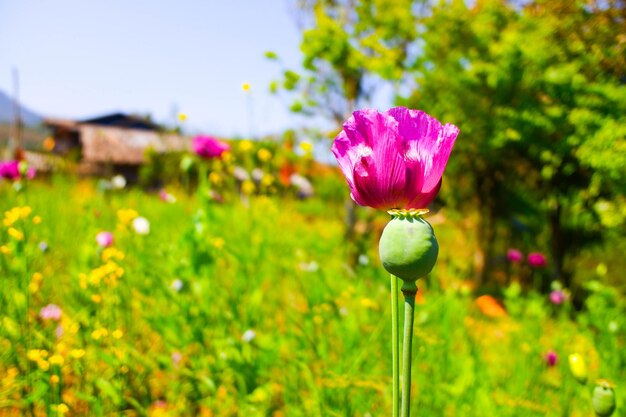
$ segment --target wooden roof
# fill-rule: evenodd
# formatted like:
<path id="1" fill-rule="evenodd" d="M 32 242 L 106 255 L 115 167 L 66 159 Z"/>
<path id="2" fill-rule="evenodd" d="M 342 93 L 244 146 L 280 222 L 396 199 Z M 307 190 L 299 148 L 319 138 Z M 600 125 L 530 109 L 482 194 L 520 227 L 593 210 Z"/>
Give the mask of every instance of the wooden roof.
<path id="1" fill-rule="evenodd" d="M 119 127 L 103 126 L 92 124 L 83 123 L 79 125 L 80 138 L 82 145 L 83 160 L 87 162 L 127 164 L 140 164 L 144 162 L 146 150 L 151 149 L 159 153 L 190 150 L 190 139 L 172 134 L 163 134 L 151 130 Z"/>

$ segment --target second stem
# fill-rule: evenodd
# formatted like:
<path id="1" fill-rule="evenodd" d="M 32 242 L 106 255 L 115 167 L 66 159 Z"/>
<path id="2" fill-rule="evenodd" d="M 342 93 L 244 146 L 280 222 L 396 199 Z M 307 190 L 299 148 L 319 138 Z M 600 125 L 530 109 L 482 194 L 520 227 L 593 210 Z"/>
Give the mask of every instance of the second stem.
<path id="1" fill-rule="evenodd" d="M 415 299 L 417 291 L 417 287 L 414 281 L 410 282 L 404 281 L 401 289 L 404 296 L 404 301 L 405 315 L 404 324 L 402 370 L 402 390 L 401 417 L 410 417 L 411 376 L 412 354 L 412 344 L 414 317 L 414 313 Z"/>

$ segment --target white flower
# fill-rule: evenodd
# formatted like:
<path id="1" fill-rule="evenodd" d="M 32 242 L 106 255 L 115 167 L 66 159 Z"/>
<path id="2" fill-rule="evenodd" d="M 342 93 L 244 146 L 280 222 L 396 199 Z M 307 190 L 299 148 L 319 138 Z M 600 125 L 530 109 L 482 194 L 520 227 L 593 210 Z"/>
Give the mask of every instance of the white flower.
<path id="1" fill-rule="evenodd" d="M 250 176 L 246 169 L 240 166 L 235 166 L 233 170 L 233 175 L 235 179 L 241 182 L 245 181 L 250 179 Z"/>
<path id="2" fill-rule="evenodd" d="M 150 224 L 148 220 L 145 218 L 140 216 L 138 217 L 137 217 L 133 220 L 132 225 L 136 233 L 142 235 L 146 235 L 150 233 Z"/>
<path id="3" fill-rule="evenodd" d="M 259 168 L 254 168 L 252 171 L 252 178 L 256 183 L 260 183 L 264 176 L 265 175 L 263 171 Z"/>
<path id="4" fill-rule="evenodd" d="M 174 291 L 178 292 L 183 288 L 183 284 L 182 280 L 178 279 L 176 279 L 172 282 L 171 287 Z"/>
<path id="5" fill-rule="evenodd" d="M 123 189 L 127 185 L 127 181 L 123 175 L 117 175 L 112 178 L 110 183 L 112 188 L 115 189 Z"/>
<path id="6" fill-rule="evenodd" d="M 256 336 L 256 334 L 254 330 L 250 329 L 247 329 L 243 334 L 241 338 L 242 341 L 246 343 L 250 343 Z"/>
<path id="7" fill-rule="evenodd" d="M 319 265 L 314 261 L 310 261 L 312 262 L 301 262 L 299 265 L 300 269 L 305 272 L 315 272 L 319 269 Z"/>

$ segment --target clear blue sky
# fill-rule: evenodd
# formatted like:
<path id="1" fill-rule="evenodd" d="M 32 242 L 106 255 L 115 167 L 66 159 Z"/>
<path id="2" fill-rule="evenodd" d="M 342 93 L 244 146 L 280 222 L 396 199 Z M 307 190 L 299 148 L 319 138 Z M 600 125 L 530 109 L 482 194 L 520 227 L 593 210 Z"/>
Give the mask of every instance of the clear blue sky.
<path id="1" fill-rule="evenodd" d="M 297 68 L 301 59 L 299 50 L 300 38 L 293 16 L 293 0 L 199 0 L 177 1 L 153 0 L 0 0 L 0 89 L 11 94 L 13 66 L 18 68 L 20 77 L 20 99 L 24 105 L 46 116 L 81 118 L 100 115 L 112 111 L 151 113 L 157 121 L 171 122 L 175 108 L 188 114 L 188 129 L 219 135 L 247 135 L 251 132 L 247 98 L 241 88 L 243 81 L 252 84 L 252 124 L 255 134 L 265 134 L 300 125 L 303 121 L 289 114 L 286 103 L 268 93 L 268 86 L 271 80 L 279 77 L 281 66 L 264 58 L 264 51 L 271 50 L 277 52 L 286 66 Z"/>

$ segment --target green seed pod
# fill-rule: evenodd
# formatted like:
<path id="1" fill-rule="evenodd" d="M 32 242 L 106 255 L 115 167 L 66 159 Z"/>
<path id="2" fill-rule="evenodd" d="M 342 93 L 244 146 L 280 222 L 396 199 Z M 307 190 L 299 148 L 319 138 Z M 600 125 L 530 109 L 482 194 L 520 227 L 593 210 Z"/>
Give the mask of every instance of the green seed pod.
<path id="1" fill-rule="evenodd" d="M 388 223 L 383 232 L 379 244 L 379 250 L 380 258 L 385 269 L 389 272 L 405 281 L 412 282 L 430 273 L 436 263 L 439 247 L 432 226 L 420 216 L 402 215 L 396 216 Z"/>
<path id="2" fill-rule="evenodd" d="M 608 417 L 612 415 L 616 406 L 614 389 L 612 383 L 602 380 L 598 381 L 593 393 L 592 401 L 594 410 L 597 416 L 602 417 Z"/>

